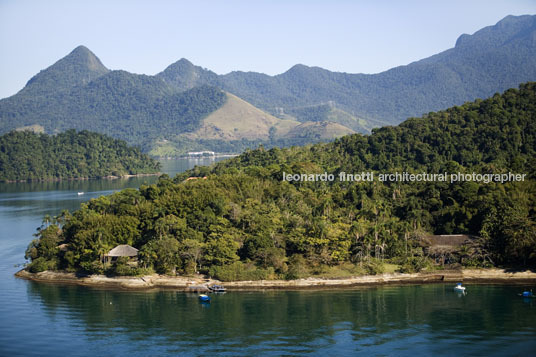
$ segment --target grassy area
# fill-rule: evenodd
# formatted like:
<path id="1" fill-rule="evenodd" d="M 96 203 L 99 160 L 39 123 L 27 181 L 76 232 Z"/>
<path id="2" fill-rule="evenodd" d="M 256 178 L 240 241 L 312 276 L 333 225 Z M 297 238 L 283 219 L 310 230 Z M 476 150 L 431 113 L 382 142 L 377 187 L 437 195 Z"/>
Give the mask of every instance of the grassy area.
<path id="1" fill-rule="evenodd" d="M 397 264 L 385 263 L 383 264 L 384 268 L 384 272 L 387 273 L 392 273 L 397 272 L 400 267 L 401 266 Z"/>

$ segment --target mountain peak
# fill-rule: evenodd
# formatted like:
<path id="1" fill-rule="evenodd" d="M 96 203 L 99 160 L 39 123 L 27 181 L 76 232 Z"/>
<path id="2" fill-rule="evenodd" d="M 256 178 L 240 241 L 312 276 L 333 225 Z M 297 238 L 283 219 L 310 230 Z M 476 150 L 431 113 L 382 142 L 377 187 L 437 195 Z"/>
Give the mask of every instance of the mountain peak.
<path id="1" fill-rule="evenodd" d="M 213 72 L 195 65 L 185 58 L 181 58 L 180 60 L 170 65 L 163 71 L 156 75 L 165 82 L 180 90 L 186 90 L 198 86 L 208 84 L 215 80 L 217 81 L 217 75 Z"/>
<path id="2" fill-rule="evenodd" d="M 46 69 L 41 71 L 29 80 L 22 92 L 34 94 L 46 94 L 52 91 L 58 91 L 65 90 L 77 85 L 83 85 L 109 72 L 109 71 L 102 63 L 98 57 L 85 46 L 80 45 L 67 55 Z"/>
<path id="3" fill-rule="evenodd" d="M 83 45 L 78 45 L 71 53 L 71 54 L 76 53 L 89 54 L 95 56 L 92 51 L 87 48 L 87 47 Z"/>
<path id="4" fill-rule="evenodd" d="M 508 15 L 499 21 L 494 25 L 485 27 L 479 30 L 472 35 L 463 34 L 457 39 L 455 47 L 472 46 L 476 46 L 488 48 L 495 48 L 503 45 L 507 41 L 536 29 L 536 16 L 532 15 L 524 15 L 518 16 Z"/>
<path id="5" fill-rule="evenodd" d="M 309 69 L 310 67 L 307 66 L 303 64 L 296 64 L 291 67 L 291 68 L 287 70 L 287 74 L 289 72 L 297 72 Z"/>

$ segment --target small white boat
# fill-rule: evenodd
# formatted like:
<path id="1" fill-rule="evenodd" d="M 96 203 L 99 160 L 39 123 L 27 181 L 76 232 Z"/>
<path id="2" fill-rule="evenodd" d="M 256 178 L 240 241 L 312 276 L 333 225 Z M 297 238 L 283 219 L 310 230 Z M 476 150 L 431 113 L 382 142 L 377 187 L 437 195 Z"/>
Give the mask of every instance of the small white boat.
<path id="1" fill-rule="evenodd" d="M 454 288 L 455 291 L 461 292 L 465 292 L 465 290 L 466 288 L 462 286 L 462 283 L 457 283 L 457 284 Z"/>
<path id="2" fill-rule="evenodd" d="M 215 293 L 221 293 L 226 292 L 226 290 L 224 286 L 220 285 L 213 285 L 208 287 L 209 290 Z"/>
<path id="3" fill-rule="evenodd" d="M 77 192 L 78 196 L 84 195 L 84 192 L 78 192 L 78 194 Z"/>

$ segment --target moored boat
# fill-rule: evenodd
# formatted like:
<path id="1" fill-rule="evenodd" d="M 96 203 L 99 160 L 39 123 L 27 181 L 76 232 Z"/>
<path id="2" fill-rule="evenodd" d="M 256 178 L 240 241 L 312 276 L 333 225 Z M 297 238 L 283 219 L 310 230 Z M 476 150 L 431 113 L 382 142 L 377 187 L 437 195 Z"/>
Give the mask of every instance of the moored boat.
<path id="1" fill-rule="evenodd" d="M 213 292 L 226 292 L 226 290 L 224 286 L 220 285 L 211 285 L 213 286 L 209 286 L 210 291 Z"/>
<path id="2" fill-rule="evenodd" d="M 536 298 L 536 295 L 534 294 L 533 294 L 532 290 L 530 291 L 524 291 L 521 293 L 517 295 L 524 297 L 525 298 Z"/>
<path id="3" fill-rule="evenodd" d="M 457 284 L 454 288 L 455 291 L 461 292 L 465 292 L 465 290 L 466 288 L 462 286 L 462 283 L 457 283 Z"/>
<path id="4" fill-rule="evenodd" d="M 203 302 L 209 302 L 211 300 L 209 296 L 204 294 L 200 294 L 199 297 L 200 301 Z"/>

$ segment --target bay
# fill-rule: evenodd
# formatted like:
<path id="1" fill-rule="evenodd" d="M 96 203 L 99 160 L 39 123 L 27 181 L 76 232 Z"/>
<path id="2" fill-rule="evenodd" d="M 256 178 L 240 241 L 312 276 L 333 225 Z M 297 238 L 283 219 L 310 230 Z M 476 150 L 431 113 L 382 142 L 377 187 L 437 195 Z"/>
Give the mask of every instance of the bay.
<path id="1" fill-rule="evenodd" d="M 532 355 L 536 349 L 536 301 L 519 298 L 516 294 L 526 287 L 503 285 L 467 285 L 468 293 L 463 296 L 453 292 L 451 284 L 388 286 L 332 290 L 229 292 L 223 295 L 214 295 L 211 304 L 200 304 L 196 295 L 169 290 L 131 292 L 37 283 L 18 279 L 13 276 L 24 261 L 24 252 L 44 215 L 57 215 L 64 209 L 73 210 L 88 199 L 123 189 L 157 181 L 154 176 L 121 180 L 99 180 L 34 183 L 0 184 L 0 356 L 117 355 L 199 355 L 203 354 L 240 355 L 432 355 Z M 172 176 L 196 165 L 212 163 L 183 159 L 163 161 L 163 170 Z"/>

